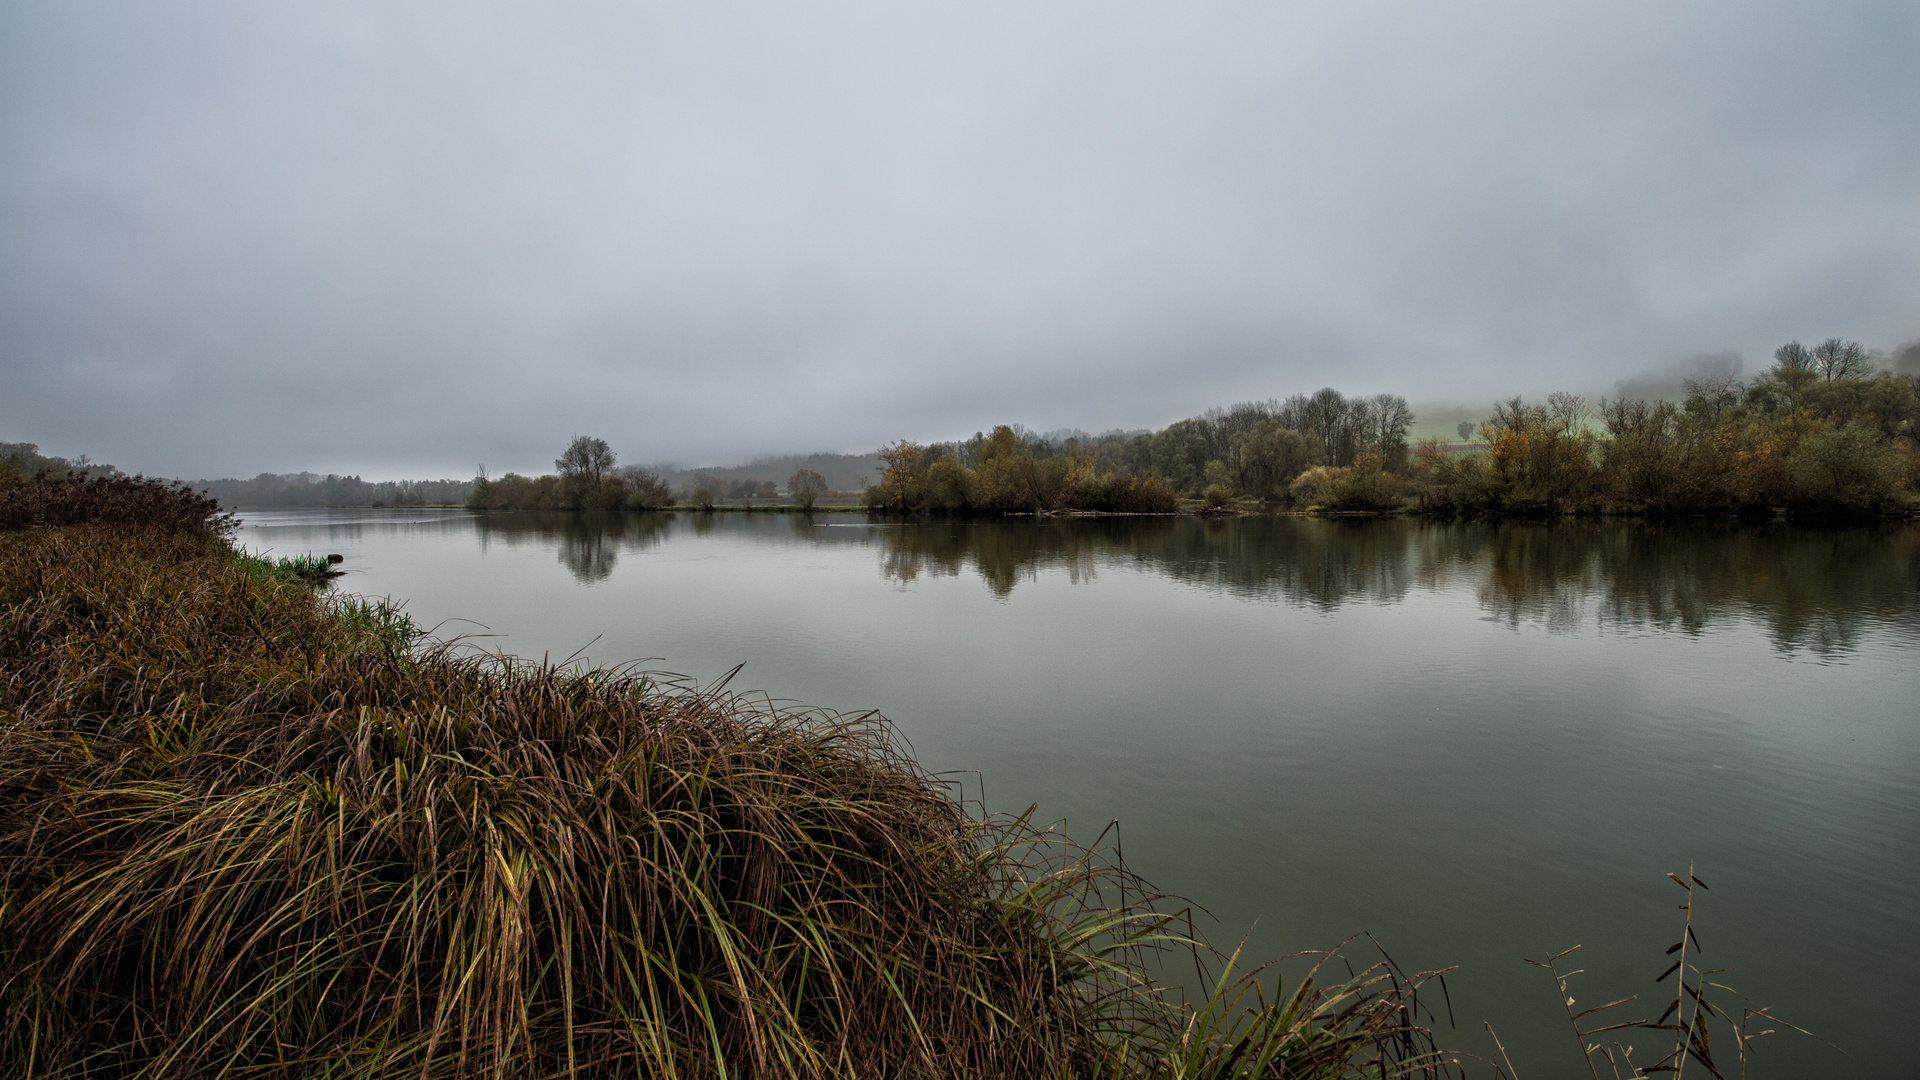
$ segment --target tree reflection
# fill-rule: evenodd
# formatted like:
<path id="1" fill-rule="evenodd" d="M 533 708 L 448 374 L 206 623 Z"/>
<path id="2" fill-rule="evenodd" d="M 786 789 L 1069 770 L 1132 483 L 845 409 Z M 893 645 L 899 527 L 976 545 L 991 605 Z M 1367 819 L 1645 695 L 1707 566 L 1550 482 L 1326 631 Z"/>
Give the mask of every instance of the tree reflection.
<path id="1" fill-rule="evenodd" d="M 1199 587 L 1329 611 L 1350 603 L 1396 603 L 1414 589 L 1472 588 L 1482 609 L 1509 626 L 1532 625 L 1557 633 L 1585 627 L 1698 634 L 1716 619 L 1752 618 L 1779 647 L 1827 655 L 1853 648 L 1866 625 L 1912 625 L 1920 600 L 1920 529 L 1904 525 L 1847 527 L 1591 521 L 1535 524 L 1257 518 L 1214 520 L 1179 518 L 904 523 L 879 527 L 882 575 L 894 581 L 976 572 L 997 599 L 1044 571 L 1064 569 L 1075 580 L 1092 579 L 1102 565 L 1125 565 Z"/>
<path id="2" fill-rule="evenodd" d="M 1825 655 L 1854 647 L 1863 628 L 1872 622 L 1907 623 L 1920 602 L 1920 531 L 1908 526 L 1817 527 L 1779 524 L 1762 526 L 1638 522 L 1610 523 L 1577 523 L 1491 526 L 1452 545 L 1438 545 L 1428 558 L 1481 570 L 1481 604 L 1513 626 L 1525 621 L 1563 630 L 1583 623 L 1589 615 L 1601 626 L 1698 634 L 1717 618 L 1750 617 L 1764 626 L 1777 646 Z"/>
<path id="3" fill-rule="evenodd" d="M 494 542 L 516 547 L 528 544 L 554 544 L 559 562 L 582 584 L 594 584 L 610 578 L 622 552 L 636 551 L 659 544 L 670 527 L 670 516 L 650 513 L 586 512 L 545 512 L 478 515 L 477 528 L 483 550 Z"/>
<path id="4" fill-rule="evenodd" d="M 1101 555 L 1129 548 L 1174 526 L 1164 519 L 1109 519 L 1082 521 L 1044 519 L 1039 521 L 901 523 L 882 528 L 882 573 L 889 579 L 908 582 L 923 576 L 956 576 L 969 567 L 979 574 L 995 597 L 1006 599 L 1021 580 L 1032 580 L 1041 569 L 1064 569 L 1074 581 L 1090 580 L 1097 574 L 1096 561 Z"/>

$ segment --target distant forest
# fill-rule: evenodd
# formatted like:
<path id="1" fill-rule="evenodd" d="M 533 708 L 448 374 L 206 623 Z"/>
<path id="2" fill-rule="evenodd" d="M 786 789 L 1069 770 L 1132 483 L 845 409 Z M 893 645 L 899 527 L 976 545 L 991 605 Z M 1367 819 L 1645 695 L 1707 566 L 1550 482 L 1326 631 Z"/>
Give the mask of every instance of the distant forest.
<path id="1" fill-rule="evenodd" d="M 883 467 L 876 454 L 815 453 L 756 458 L 747 465 L 724 467 L 703 467 L 683 469 L 660 468 L 661 477 L 677 489 L 688 490 L 700 482 L 716 482 L 731 489 L 741 481 L 752 481 L 756 486 L 768 484 L 781 488 L 796 471 L 807 470 L 818 473 L 829 491 L 859 492 L 880 475 Z"/>
<path id="2" fill-rule="evenodd" d="M 434 480 L 366 481 L 357 476 L 305 472 L 294 474 L 261 474 L 250 479 L 195 480 L 188 486 L 211 493 L 225 506 L 271 508 L 346 506 L 392 506 L 463 505 L 471 495 L 474 480 Z"/>

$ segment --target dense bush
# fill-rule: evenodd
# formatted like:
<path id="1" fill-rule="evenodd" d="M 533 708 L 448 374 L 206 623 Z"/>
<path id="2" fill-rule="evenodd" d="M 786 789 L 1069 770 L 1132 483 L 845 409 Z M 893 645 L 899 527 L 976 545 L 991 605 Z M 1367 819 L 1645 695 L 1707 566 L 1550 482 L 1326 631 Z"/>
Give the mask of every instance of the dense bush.
<path id="1" fill-rule="evenodd" d="M 1301 474 L 1290 488 L 1295 503 L 1308 507 L 1347 512 L 1375 512 L 1399 509 L 1406 504 L 1405 486 L 1399 477 L 1387 471 L 1380 455 L 1371 452 L 1361 454 L 1353 465 L 1345 467 L 1316 466 Z"/>
<path id="2" fill-rule="evenodd" d="M 222 514 L 216 500 L 178 484 L 140 477 L 63 475 L 22 479 L 0 474 L 0 529 L 16 529 L 39 525 L 124 524 L 213 536 L 231 531 L 232 517 Z"/>
<path id="3" fill-rule="evenodd" d="M 1132 513 L 1162 513 L 1174 511 L 1178 502 L 1164 484 L 1153 478 L 1100 472 L 1091 448 L 1075 443 L 1057 449 L 1003 425 L 967 444 L 923 447 L 903 441 L 879 452 L 885 469 L 880 481 L 864 494 L 869 509 L 908 513 L 962 514 L 1059 512 L 1072 510 Z"/>
<path id="4" fill-rule="evenodd" d="M 1121 476 L 1086 477 L 1077 487 L 1069 503 L 1075 509 L 1133 514 L 1165 514 L 1177 510 L 1177 497 L 1161 482 L 1153 477 Z"/>

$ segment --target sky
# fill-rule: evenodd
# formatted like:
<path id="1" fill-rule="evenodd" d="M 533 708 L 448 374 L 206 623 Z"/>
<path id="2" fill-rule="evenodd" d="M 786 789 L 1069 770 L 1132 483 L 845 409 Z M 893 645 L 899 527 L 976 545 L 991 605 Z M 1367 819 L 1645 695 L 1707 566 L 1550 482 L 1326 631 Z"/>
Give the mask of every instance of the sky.
<path id="1" fill-rule="evenodd" d="M 1733 350 L 1755 371 L 1780 342 L 1842 336 L 1888 351 L 1920 337 L 1920 10 L 1914 0 L 1456 0 L 697 2 L 235 2 L 8 0 L 0 5 L 0 437 L 152 474 L 194 478 L 314 469 L 386 478 L 545 470 L 573 433 L 606 437 L 624 462 L 735 463 L 763 453 L 869 450 L 892 439 L 943 440 L 1009 421 L 1040 430 L 1157 427 L 1215 405 L 1333 387 L 1465 405 L 1565 388 L 1601 394 L 1639 373 Z"/>

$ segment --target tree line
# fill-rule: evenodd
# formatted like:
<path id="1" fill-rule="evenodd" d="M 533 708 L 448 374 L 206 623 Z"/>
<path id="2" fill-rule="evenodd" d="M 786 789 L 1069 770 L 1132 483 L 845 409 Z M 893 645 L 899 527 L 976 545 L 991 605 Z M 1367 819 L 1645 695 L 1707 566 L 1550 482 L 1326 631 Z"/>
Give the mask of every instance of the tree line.
<path id="1" fill-rule="evenodd" d="M 1877 371 L 1873 356 L 1855 342 L 1831 339 L 1810 348 L 1793 341 L 1776 350 L 1773 366 L 1747 382 L 1729 373 L 1686 380 L 1683 400 L 1598 399 L 1558 392 L 1531 404 L 1518 396 L 1496 404 L 1487 420 L 1459 426 L 1466 449 L 1431 438 L 1409 446 L 1415 415 L 1400 396 L 1347 397 L 1335 389 L 1215 409 L 1155 431 L 1040 436 L 1008 424 L 961 441 L 923 445 L 901 440 L 880 453 L 885 472 L 864 498 L 874 511 L 942 514 L 1081 511 L 1168 512 L 1186 498 L 1206 508 L 1295 506 L 1341 511 L 1415 510 L 1435 514 L 1534 515 L 1584 513 L 1902 512 L 1913 508 L 1920 485 L 1920 445 L 1915 441 L 1920 375 Z"/>
<path id="2" fill-rule="evenodd" d="M 471 493 L 474 481 L 456 479 L 367 481 L 356 475 L 322 474 L 305 472 L 290 474 L 261 473 L 249 479 L 228 478 L 193 481 L 187 486 L 213 494 L 223 505 L 266 508 L 329 506 L 412 506 L 465 504 Z"/>
<path id="3" fill-rule="evenodd" d="M 921 446 L 904 440 L 881 451 L 884 474 L 866 493 L 866 505 L 875 510 L 947 514 L 1062 511 L 1173 512 L 1183 496 L 1220 509 L 1242 498 L 1275 505 L 1292 501 L 1304 481 L 1319 498 L 1338 498 L 1409 462 L 1408 436 L 1416 419 L 1404 398 L 1389 394 L 1350 398 L 1330 387 L 1316 393 L 1217 408 L 1156 431 L 1041 436 L 1007 424 L 965 440 Z"/>
<path id="4" fill-rule="evenodd" d="M 1556 394 L 1537 404 L 1516 398 L 1500 403 L 1476 431 L 1483 452 L 1457 456 L 1430 442 L 1417 448 L 1409 488 L 1419 507 L 1430 512 L 1520 515 L 1613 512 L 1656 514 L 1894 512 L 1911 510 L 1920 486 L 1920 445 L 1914 440 L 1920 412 L 1920 375 L 1877 371 L 1859 344 L 1832 338 L 1811 349 L 1793 341 L 1776 350 L 1773 365 L 1749 381 L 1726 375 L 1687 380 L 1682 401 L 1605 400 L 1590 404 L 1578 395 Z"/>

